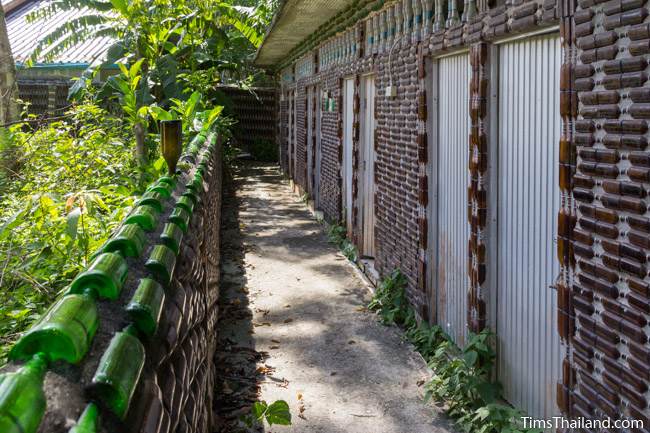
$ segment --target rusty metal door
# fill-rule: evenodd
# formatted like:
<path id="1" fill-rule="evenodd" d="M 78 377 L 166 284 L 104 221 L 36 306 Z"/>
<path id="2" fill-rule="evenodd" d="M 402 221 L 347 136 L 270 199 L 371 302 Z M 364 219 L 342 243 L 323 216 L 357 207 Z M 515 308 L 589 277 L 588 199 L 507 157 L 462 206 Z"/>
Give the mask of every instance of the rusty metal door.
<path id="1" fill-rule="evenodd" d="M 374 207 L 375 197 L 375 185 L 374 176 L 375 154 L 374 144 L 375 132 L 375 80 L 374 76 L 364 76 L 362 84 L 363 99 L 362 102 L 362 118 L 361 127 L 362 131 L 360 157 L 361 165 L 359 174 L 362 186 L 361 191 L 361 206 L 362 230 L 363 238 L 361 244 L 361 252 L 364 257 L 375 257 L 375 211 Z"/>
<path id="2" fill-rule="evenodd" d="M 293 163 L 293 158 L 294 136 L 293 137 L 294 129 L 293 125 L 294 119 L 294 105 L 293 92 L 289 92 L 288 97 L 288 130 L 287 137 L 288 143 L 287 154 L 288 174 L 290 178 L 293 178 L 293 172 L 294 168 Z"/>
<path id="3" fill-rule="evenodd" d="M 436 222 L 434 244 L 430 246 L 434 265 L 433 283 L 436 296 L 436 312 L 437 322 L 450 336 L 457 345 L 463 347 L 467 333 L 467 294 L 469 287 L 469 277 L 467 272 L 469 227 L 467 212 L 469 177 L 468 157 L 469 153 L 469 93 L 470 75 L 469 54 L 463 53 L 438 59 L 433 88 L 437 97 L 434 142 L 437 151 L 436 170 L 437 188 L 430 192 L 436 195 L 434 205 L 429 207 L 438 214 L 428 219 Z"/>
<path id="4" fill-rule="evenodd" d="M 497 248 L 498 252 L 496 317 L 498 364 L 498 376 L 504 386 L 505 398 L 534 417 L 548 419 L 558 413 L 555 401 L 555 387 L 559 377 L 561 361 L 561 346 L 556 326 L 557 302 L 555 290 L 551 288 L 559 272 L 559 264 L 555 256 L 554 238 L 557 232 L 557 217 L 560 205 L 558 181 L 558 167 L 561 120 L 559 112 L 559 88 L 561 57 L 560 37 L 556 34 L 514 40 L 499 46 L 498 73 L 498 163 Z"/>
<path id="5" fill-rule="evenodd" d="M 292 98 L 293 100 L 293 123 L 292 121 L 293 130 L 292 132 L 293 136 L 292 145 L 293 143 L 291 159 L 292 157 L 293 174 L 292 172 L 294 181 L 297 179 L 297 158 L 298 136 L 298 104 L 297 91 L 294 90 Z"/>
<path id="6" fill-rule="evenodd" d="M 342 200 L 343 214 L 345 219 L 348 236 L 351 237 L 353 225 L 352 216 L 353 199 L 352 192 L 353 148 L 353 114 L 354 92 L 354 78 L 344 79 L 343 88 L 343 157 L 342 175 L 343 183 Z"/>

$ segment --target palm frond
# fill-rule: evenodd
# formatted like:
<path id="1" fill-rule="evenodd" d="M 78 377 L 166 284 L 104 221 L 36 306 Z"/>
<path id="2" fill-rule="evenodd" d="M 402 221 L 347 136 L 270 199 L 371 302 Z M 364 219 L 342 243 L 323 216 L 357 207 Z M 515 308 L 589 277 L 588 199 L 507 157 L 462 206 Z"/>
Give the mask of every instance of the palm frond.
<path id="1" fill-rule="evenodd" d="M 34 11 L 29 13 L 26 17 L 26 21 L 29 23 L 49 19 L 55 14 L 62 11 L 78 10 L 86 8 L 92 11 L 99 12 L 107 12 L 113 10 L 111 3 L 109 2 L 97 0 L 56 0 L 44 4 Z"/>
<path id="2" fill-rule="evenodd" d="M 106 25 L 113 22 L 111 19 L 105 16 L 99 15 L 86 15 L 74 19 L 67 22 L 58 27 L 40 40 L 28 58 L 27 64 L 30 65 L 40 60 L 51 62 L 59 55 L 71 47 L 97 37 L 110 36 L 116 36 L 117 30 L 112 26 Z"/>
<path id="3" fill-rule="evenodd" d="M 242 12 L 234 7 L 226 8 L 223 17 L 225 22 L 231 25 L 236 29 L 255 47 L 259 47 L 263 39 L 263 34 L 257 31 L 254 24 L 253 19 L 246 14 L 242 14 Z"/>

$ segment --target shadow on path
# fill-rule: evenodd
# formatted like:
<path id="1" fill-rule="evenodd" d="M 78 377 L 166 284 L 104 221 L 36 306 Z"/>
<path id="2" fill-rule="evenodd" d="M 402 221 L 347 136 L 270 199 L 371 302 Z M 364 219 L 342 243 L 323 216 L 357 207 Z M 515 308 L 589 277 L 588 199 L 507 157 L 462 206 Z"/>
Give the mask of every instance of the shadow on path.
<path id="1" fill-rule="evenodd" d="M 323 228 L 291 191 L 274 166 L 248 163 L 233 172 L 233 179 L 225 185 L 222 237 L 222 289 L 217 367 L 219 372 L 217 411 L 222 421 L 222 432 L 236 432 L 234 420 L 246 411 L 256 398 L 270 402 L 283 399 L 289 403 L 293 421 L 290 427 L 273 426 L 268 432 L 335 433 L 445 433 L 453 431 L 439 410 L 422 402 L 422 385 L 428 377 L 426 365 L 397 328 L 383 326 L 365 307 L 370 299 L 369 288 L 356 269 L 327 240 Z"/>

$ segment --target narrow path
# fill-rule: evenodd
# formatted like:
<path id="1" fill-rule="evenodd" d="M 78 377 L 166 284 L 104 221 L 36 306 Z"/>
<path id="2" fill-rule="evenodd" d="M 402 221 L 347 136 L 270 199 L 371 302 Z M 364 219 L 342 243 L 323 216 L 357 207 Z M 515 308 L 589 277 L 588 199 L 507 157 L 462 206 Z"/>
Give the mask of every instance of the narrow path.
<path id="1" fill-rule="evenodd" d="M 237 419 L 256 398 L 270 402 L 281 399 L 289 403 L 293 419 L 292 427 L 273 426 L 265 431 L 315 433 L 413 433 L 450 432 L 449 424 L 435 407 L 422 403 L 422 383 L 428 377 L 425 363 L 403 339 L 398 328 L 381 326 L 375 315 L 364 309 L 370 298 L 368 287 L 351 264 L 328 242 L 323 228 L 290 190 L 274 167 L 261 165 L 248 165 L 236 171 L 229 190 L 225 190 L 222 229 L 222 291 L 217 365 L 223 366 L 217 379 L 217 395 L 223 396 L 215 408 L 221 419 L 221 432 L 234 432 Z"/>

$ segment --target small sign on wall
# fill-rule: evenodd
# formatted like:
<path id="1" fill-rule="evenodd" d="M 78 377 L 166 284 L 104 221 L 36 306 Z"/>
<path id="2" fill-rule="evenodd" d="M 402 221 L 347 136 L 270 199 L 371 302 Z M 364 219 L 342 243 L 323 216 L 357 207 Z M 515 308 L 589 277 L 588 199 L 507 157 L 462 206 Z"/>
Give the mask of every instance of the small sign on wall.
<path id="1" fill-rule="evenodd" d="M 333 112 L 334 112 L 336 108 L 336 100 L 333 98 L 329 98 L 328 101 L 328 110 L 326 111 Z"/>

